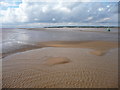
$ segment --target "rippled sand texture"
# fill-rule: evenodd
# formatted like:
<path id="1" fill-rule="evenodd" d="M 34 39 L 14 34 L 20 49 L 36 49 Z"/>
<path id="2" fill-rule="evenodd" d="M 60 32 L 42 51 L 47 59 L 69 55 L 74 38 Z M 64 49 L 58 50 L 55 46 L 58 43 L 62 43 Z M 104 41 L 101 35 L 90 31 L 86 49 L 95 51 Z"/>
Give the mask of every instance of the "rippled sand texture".
<path id="1" fill-rule="evenodd" d="M 117 49 L 112 49 L 107 53 L 105 55 L 101 56 L 99 56 L 88 53 L 93 51 L 93 49 L 71 48 L 46 47 L 41 49 L 32 50 L 16 54 L 8 56 L 3 59 L 3 88 L 114 88 L 118 87 L 118 60 L 118 54 Z"/>

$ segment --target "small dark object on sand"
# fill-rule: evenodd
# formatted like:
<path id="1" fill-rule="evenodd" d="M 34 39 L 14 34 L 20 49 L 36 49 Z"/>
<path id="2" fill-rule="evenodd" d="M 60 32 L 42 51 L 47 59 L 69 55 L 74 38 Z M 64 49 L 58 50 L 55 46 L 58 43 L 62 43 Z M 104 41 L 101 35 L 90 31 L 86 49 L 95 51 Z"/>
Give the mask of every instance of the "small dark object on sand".
<path id="1" fill-rule="evenodd" d="M 106 29 L 110 32 L 110 28 Z"/>

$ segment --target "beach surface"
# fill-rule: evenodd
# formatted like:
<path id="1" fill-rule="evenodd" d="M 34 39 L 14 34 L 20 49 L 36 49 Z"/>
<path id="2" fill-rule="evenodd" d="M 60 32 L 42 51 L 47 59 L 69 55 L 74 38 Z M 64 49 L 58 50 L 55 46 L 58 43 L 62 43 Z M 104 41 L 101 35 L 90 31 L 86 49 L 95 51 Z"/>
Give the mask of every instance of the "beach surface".
<path id="1" fill-rule="evenodd" d="M 16 42 L 11 42 L 14 47 L 14 48 L 9 44 L 4 44 L 6 43 L 11 40 L 14 40 L 9 38 L 7 42 L 7 38 L 4 39 L 5 43 L 3 44 L 7 45 L 3 48 L 7 47 L 8 50 L 4 49 L 4 53 L 6 54 L 2 61 L 2 69 L 3 67 L 2 78 L 3 88 L 118 88 L 118 44 L 117 39 L 118 41 L 117 33 L 115 32 L 110 32 L 102 31 L 102 33 L 97 31 L 97 32 L 93 30 L 92 32 L 88 30 L 86 31 L 81 31 L 81 28 L 80 30 L 72 31 L 72 29 L 68 29 L 70 30 L 65 32 L 60 31 L 61 29 L 54 30 L 48 29 L 45 32 L 36 30 L 35 31 L 31 30 L 25 30 L 25 32 L 38 32 L 50 36 L 38 36 L 41 37 L 45 37 L 42 39 L 37 37 L 36 36 L 37 40 L 30 39 L 33 37 L 29 35 L 25 33 L 21 33 L 20 35 L 22 35 L 28 38 L 23 40 L 21 38 L 17 38 Z M 8 35 L 8 31 L 7 29 L 7 33 Z M 32 41 L 29 40 L 34 40 Z M 27 44 L 24 43 L 26 42 Z M 18 46 L 19 43 L 19 48 Z M 31 46 L 29 47 L 26 46 Z"/>

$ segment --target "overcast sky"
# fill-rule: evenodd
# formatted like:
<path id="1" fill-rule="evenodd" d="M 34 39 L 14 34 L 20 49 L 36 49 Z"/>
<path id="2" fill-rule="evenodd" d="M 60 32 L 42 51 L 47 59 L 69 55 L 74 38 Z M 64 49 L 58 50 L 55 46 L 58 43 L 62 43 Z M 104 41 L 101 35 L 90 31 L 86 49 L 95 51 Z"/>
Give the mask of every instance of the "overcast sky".
<path id="1" fill-rule="evenodd" d="M 118 0 L 114 0 L 115 1 L 113 2 L 108 2 L 108 1 L 108 0 L 104 0 L 104 2 L 93 2 L 93 0 L 74 0 L 74 3 L 73 0 L 46 0 L 46 3 L 45 0 L 23 0 L 1 0 L 0 3 L 0 21 L 4 27 L 11 26 L 26 27 L 24 26 L 32 27 L 36 27 L 39 25 L 43 26 L 52 24 L 57 25 L 61 24 L 65 25 L 86 25 L 84 26 L 91 25 L 117 25 L 118 21 Z M 113 1 L 113 0 L 110 0 L 109 1 Z M 95 0 L 97 1 L 99 0 Z"/>

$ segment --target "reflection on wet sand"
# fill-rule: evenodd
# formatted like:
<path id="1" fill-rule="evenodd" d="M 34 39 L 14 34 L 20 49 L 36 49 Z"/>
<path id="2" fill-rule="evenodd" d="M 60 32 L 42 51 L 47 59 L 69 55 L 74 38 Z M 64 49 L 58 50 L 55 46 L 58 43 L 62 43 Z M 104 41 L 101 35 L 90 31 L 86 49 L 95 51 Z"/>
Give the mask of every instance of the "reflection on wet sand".
<path id="1" fill-rule="evenodd" d="M 93 32 L 91 32 L 92 29 L 90 28 L 86 29 L 86 27 L 83 31 L 81 28 L 60 28 L 62 29 L 54 28 L 49 28 L 45 29 L 30 30 L 24 29 L 3 29 L 2 32 L 3 33 L 2 38 L 2 49 L 3 57 L 12 53 L 28 50 L 38 48 L 45 47 L 37 44 L 40 42 L 57 41 L 79 41 L 77 42 L 86 41 L 111 41 L 113 42 L 118 40 L 118 38 L 117 34 L 115 34 L 111 32 L 104 33 L 96 32 L 98 31 L 102 31 L 106 32 L 104 28 L 98 29 L 100 30 L 93 28 Z M 113 28 L 113 32 L 117 32 L 117 30 L 115 27 L 115 31 Z"/>

